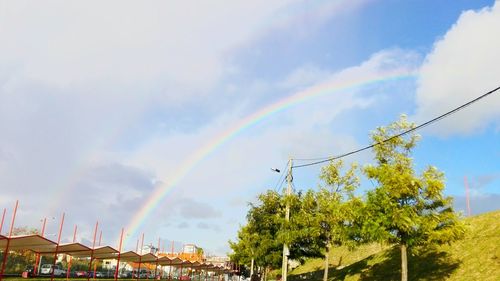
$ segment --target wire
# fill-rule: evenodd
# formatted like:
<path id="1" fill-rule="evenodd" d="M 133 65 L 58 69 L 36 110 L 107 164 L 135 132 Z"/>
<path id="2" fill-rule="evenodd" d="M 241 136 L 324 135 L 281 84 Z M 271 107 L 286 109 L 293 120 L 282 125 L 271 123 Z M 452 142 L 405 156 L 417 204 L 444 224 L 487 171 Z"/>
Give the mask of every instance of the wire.
<path id="1" fill-rule="evenodd" d="M 274 191 L 276 191 L 279 189 L 277 188 L 281 188 L 282 185 L 285 178 L 284 176 L 285 172 L 284 174 L 285 169 L 284 168 L 280 170 L 281 172 L 280 171 L 280 176 L 274 188 Z"/>
<path id="2" fill-rule="evenodd" d="M 484 98 L 492 94 L 500 89 L 500 86 L 474 99 L 451 110 L 445 113 L 423 123 L 417 126 L 407 130 L 401 133 L 388 138 L 380 142 L 374 143 L 370 145 L 363 147 L 353 151 L 336 156 L 328 157 L 324 157 L 323 160 L 313 162 L 294 166 L 291 168 L 298 168 L 310 166 L 319 164 L 346 157 L 363 151 L 369 149 L 387 142 L 427 126 L 442 119 L 459 111 Z M 316 159 L 322 159 L 321 157 Z"/>
<path id="3" fill-rule="evenodd" d="M 275 189 L 276 192 L 281 193 L 284 181 L 285 181 L 286 177 L 283 177 L 280 184 L 279 183 L 279 188 L 277 185 Z"/>

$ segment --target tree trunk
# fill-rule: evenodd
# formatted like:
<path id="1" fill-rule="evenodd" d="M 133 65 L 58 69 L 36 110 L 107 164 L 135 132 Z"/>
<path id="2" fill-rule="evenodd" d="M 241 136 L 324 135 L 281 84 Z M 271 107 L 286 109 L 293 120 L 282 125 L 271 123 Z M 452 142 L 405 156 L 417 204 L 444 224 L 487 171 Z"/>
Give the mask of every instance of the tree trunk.
<path id="1" fill-rule="evenodd" d="M 407 281 L 408 279 L 408 274 L 407 255 L 407 248 L 406 244 L 401 244 L 400 249 L 401 247 L 401 281 Z"/>
<path id="2" fill-rule="evenodd" d="M 330 243 L 328 243 L 326 244 L 325 255 L 325 267 L 324 272 L 323 281 L 327 281 L 328 279 L 329 263 L 330 247 L 331 249 Z"/>
<path id="3" fill-rule="evenodd" d="M 254 271 L 254 259 L 252 256 L 251 262 L 250 277 L 251 278 L 253 277 Z"/>

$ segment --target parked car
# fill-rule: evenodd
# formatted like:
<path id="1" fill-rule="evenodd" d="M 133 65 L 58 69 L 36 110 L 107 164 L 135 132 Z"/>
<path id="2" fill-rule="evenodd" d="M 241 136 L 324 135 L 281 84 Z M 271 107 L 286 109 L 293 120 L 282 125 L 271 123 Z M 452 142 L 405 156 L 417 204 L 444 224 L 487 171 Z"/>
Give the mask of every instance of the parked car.
<path id="1" fill-rule="evenodd" d="M 95 274 L 95 278 L 103 278 L 104 276 L 104 274 L 102 272 L 98 271 L 96 271 Z M 94 271 L 89 271 L 87 277 L 94 278 Z"/>
<path id="2" fill-rule="evenodd" d="M 139 276 L 137 276 L 137 270 L 135 270 L 132 272 L 132 276 L 133 278 L 146 279 L 150 279 L 148 278 L 153 277 L 150 271 L 145 269 L 141 269 L 139 273 Z"/>
<path id="3" fill-rule="evenodd" d="M 132 278 L 132 272 L 128 271 L 122 271 L 119 275 L 120 278 Z"/>
<path id="4" fill-rule="evenodd" d="M 104 272 L 103 273 L 104 277 L 107 278 L 114 278 L 115 272 L 115 270 L 112 270 L 110 269 Z"/>
<path id="5" fill-rule="evenodd" d="M 77 277 L 82 278 L 87 277 L 87 272 L 85 271 L 75 271 L 75 277 Z"/>
<path id="6" fill-rule="evenodd" d="M 179 280 L 186 281 L 190 281 L 191 279 L 192 278 L 188 275 L 184 275 L 180 277 Z"/>
<path id="7" fill-rule="evenodd" d="M 23 272 L 22 271 L 22 276 L 23 278 L 27 278 L 35 276 L 34 274 L 34 270 L 33 266 L 27 266 Z"/>
<path id="8" fill-rule="evenodd" d="M 61 277 L 66 275 L 66 271 L 63 269 L 58 265 L 47 264 L 43 264 L 40 269 L 40 274 L 43 275 L 52 275 L 53 272 L 54 276 L 58 276 Z"/>

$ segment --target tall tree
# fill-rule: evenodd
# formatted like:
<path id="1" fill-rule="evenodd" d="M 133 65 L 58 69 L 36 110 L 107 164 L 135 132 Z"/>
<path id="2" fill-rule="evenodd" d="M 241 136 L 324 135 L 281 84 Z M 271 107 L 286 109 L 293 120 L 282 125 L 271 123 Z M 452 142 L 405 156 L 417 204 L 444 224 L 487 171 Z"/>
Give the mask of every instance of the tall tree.
<path id="1" fill-rule="evenodd" d="M 371 135 L 373 142 L 377 144 L 373 149 L 375 156 L 375 164 L 367 166 L 364 170 L 368 178 L 377 182 L 378 186 L 373 190 L 367 193 L 366 219 L 363 227 L 365 232 L 373 239 L 398 244 L 401 252 L 401 281 L 408 281 L 407 250 L 411 247 L 419 245 L 448 243 L 461 237 L 464 233 L 464 229 L 452 207 L 452 198 L 442 195 L 445 187 L 443 173 L 433 166 L 428 166 L 420 175 L 415 172 L 412 156 L 412 152 L 417 143 L 419 136 L 412 132 L 401 136 L 396 136 L 416 126 L 406 120 L 406 116 L 402 116 L 401 119 L 385 127 L 378 127 Z"/>
<path id="2" fill-rule="evenodd" d="M 250 204 L 250 208 L 247 215 L 247 221 L 246 225 L 242 226 L 238 232 L 238 238 L 236 242 L 229 241 L 232 252 L 231 259 L 251 266 L 253 259 L 255 264 L 265 268 L 279 269 L 282 264 L 282 249 L 285 242 L 289 245 L 289 257 L 301 262 L 307 257 L 316 257 L 321 255 L 320 247 L 318 246 L 317 231 L 315 231 L 315 221 L 312 214 L 317 208 L 311 207 L 315 202 L 314 192 L 310 191 L 304 195 L 300 193 L 287 196 L 283 196 L 275 191 L 270 190 L 258 196 L 258 201 L 254 204 Z M 288 202 L 291 212 L 290 221 L 285 221 L 285 206 Z"/>
<path id="3" fill-rule="evenodd" d="M 323 280 L 326 281 L 328 277 L 330 251 L 333 246 L 338 246 L 350 244 L 354 241 L 354 237 L 356 232 L 356 224 L 355 220 L 360 217 L 355 214 L 361 209 L 362 203 L 361 199 L 356 197 L 354 194 L 355 189 L 359 186 L 359 179 L 356 174 L 357 168 L 355 163 L 342 175 L 343 163 L 340 159 L 336 161 L 331 161 L 327 166 L 323 167 L 320 176 L 323 183 L 316 195 L 317 209 L 316 217 L 320 234 L 318 237 L 324 239 L 325 252 L 324 250 L 325 266 Z"/>
<path id="4" fill-rule="evenodd" d="M 247 265 L 250 265 L 250 277 L 253 273 L 255 257 L 255 253 L 259 245 L 258 233 L 252 233 L 250 228 L 247 225 L 242 227 L 238 231 L 237 242 L 228 241 L 232 250 L 230 257 L 232 261 Z"/>
<path id="5" fill-rule="evenodd" d="M 265 193 L 259 195 L 257 203 L 253 204 L 249 204 L 250 208 L 247 214 L 247 224 L 240 229 L 238 233 L 238 239 L 235 243 L 230 241 L 230 246 L 234 252 L 231 256 L 233 261 L 238 261 L 250 265 L 253 258 L 256 264 L 264 268 L 268 267 L 275 268 L 279 267 L 281 260 L 281 249 L 282 245 L 278 239 L 278 233 L 282 225 L 282 221 L 284 217 L 284 201 L 280 194 L 270 190 Z"/>

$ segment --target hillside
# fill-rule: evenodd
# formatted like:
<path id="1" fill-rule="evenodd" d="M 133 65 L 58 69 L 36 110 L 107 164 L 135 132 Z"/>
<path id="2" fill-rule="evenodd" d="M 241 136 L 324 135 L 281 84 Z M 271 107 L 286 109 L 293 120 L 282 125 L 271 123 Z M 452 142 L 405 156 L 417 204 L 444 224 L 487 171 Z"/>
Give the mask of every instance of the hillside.
<path id="1" fill-rule="evenodd" d="M 418 254 L 414 253 L 409 255 L 409 280 L 448 280 L 453 281 L 464 280 L 500 280 L 500 210 L 465 219 L 469 229 L 464 239 L 449 245 L 441 246 L 434 250 L 423 251 Z M 352 251 L 342 248 L 334 249 L 329 271 L 329 280 L 361 280 L 365 281 L 386 280 L 400 280 L 400 262 L 399 249 L 388 246 L 384 246 L 376 244 L 362 246 Z M 291 272 L 290 280 L 322 280 L 323 272 L 323 259 L 311 259 Z"/>

